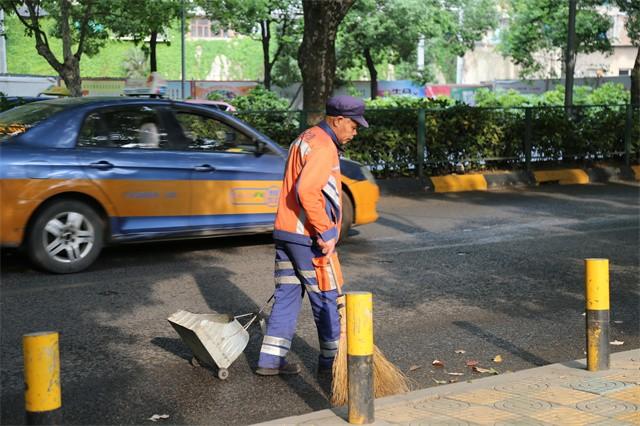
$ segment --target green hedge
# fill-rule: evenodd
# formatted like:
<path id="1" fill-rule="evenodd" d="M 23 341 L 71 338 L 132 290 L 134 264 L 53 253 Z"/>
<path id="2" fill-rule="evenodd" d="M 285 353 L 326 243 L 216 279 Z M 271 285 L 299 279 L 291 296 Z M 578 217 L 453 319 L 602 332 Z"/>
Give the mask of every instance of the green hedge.
<path id="1" fill-rule="evenodd" d="M 508 108 L 483 108 L 459 104 L 444 106 L 425 103 L 425 154 L 423 160 L 427 174 L 445 173 L 457 169 L 462 163 L 467 170 L 491 167 L 524 168 L 526 142 L 530 144 L 534 165 L 550 161 L 568 163 L 613 159 L 622 159 L 624 155 L 626 126 L 630 126 L 630 151 L 636 162 L 640 155 L 640 109 L 635 107 L 629 120 L 626 105 L 576 106 L 567 114 L 562 107 L 545 106 Z M 360 129 L 359 133 L 347 147 L 346 156 L 369 166 L 376 175 L 383 177 L 398 175 L 415 175 L 418 156 L 418 109 L 369 109 L 365 112 L 371 128 Z M 288 146 L 301 130 L 300 124 L 305 122 L 305 115 L 300 112 L 258 112 L 242 111 L 238 116 L 256 127 L 284 146 Z"/>

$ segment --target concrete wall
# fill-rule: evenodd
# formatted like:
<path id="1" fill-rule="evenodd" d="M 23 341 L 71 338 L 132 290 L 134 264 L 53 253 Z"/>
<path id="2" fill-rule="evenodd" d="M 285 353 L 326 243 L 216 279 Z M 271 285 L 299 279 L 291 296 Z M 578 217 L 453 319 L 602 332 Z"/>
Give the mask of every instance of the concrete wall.
<path id="1" fill-rule="evenodd" d="M 472 51 L 466 53 L 464 57 L 463 80 L 463 84 L 479 84 L 486 81 L 515 79 L 519 76 L 518 68 L 513 62 L 503 56 L 495 50 L 495 46 L 485 45 L 479 45 Z"/>
<path id="2" fill-rule="evenodd" d="M 498 80 L 515 80 L 520 78 L 519 67 L 496 51 L 495 46 L 487 45 L 481 45 L 476 47 L 474 51 L 467 53 L 464 58 L 464 71 L 463 84 L 478 84 L 489 81 Z M 614 46 L 613 53 L 609 55 L 597 52 L 589 54 L 578 54 L 576 60 L 575 77 L 618 77 L 621 70 L 632 70 L 638 48 L 630 45 L 626 46 Z M 544 70 L 536 77 L 540 78 L 549 77 L 557 78 L 561 76 L 563 65 L 559 52 L 550 52 L 545 54 L 541 53 L 535 56 L 543 63 Z"/>
<path id="3" fill-rule="evenodd" d="M 54 77 L 42 77 L 18 76 L 0 75 L 0 91 L 9 96 L 36 96 L 41 92 L 45 90 L 52 85 L 56 85 L 58 80 Z"/>

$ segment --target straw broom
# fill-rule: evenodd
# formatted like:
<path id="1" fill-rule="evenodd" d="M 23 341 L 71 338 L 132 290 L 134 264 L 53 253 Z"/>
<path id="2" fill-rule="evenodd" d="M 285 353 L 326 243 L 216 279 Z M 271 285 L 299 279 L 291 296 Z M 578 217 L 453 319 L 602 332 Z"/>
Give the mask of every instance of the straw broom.
<path id="1" fill-rule="evenodd" d="M 334 362 L 332 372 L 333 376 L 332 381 L 332 387 L 331 404 L 335 406 L 345 405 L 348 400 L 348 381 L 347 358 L 346 313 L 346 304 L 345 297 L 342 293 L 337 299 L 338 309 L 340 320 L 340 336 L 338 350 Z M 373 373 L 374 397 L 377 398 L 401 393 L 405 393 L 409 391 L 409 386 L 408 379 L 404 373 L 389 361 L 378 347 L 374 344 L 373 361 Z"/>

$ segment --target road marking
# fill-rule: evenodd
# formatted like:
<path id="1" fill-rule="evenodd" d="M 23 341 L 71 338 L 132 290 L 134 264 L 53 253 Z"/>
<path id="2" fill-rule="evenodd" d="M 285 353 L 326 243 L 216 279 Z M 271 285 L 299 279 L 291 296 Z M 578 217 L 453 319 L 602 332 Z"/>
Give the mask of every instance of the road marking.
<path id="1" fill-rule="evenodd" d="M 492 244 L 503 242 L 510 242 L 536 240 L 575 235 L 586 234 L 593 234 L 633 230 L 637 230 L 639 226 L 631 226 L 627 227 L 621 227 L 604 229 L 580 231 L 576 230 L 566 231 L 558 231 L 551 235 L 538 235 L 519 238 L 512 236 L 501 237 L 495 236 L 469 242 L 451 243 L 438 245 L 396 249 L 375 251 L 371 251 L 366 253 L 349 253 L 349 257 L 367 257 L 371 256 L 393 254 L 417 252 L 460 247 L 474 246 Z"/>

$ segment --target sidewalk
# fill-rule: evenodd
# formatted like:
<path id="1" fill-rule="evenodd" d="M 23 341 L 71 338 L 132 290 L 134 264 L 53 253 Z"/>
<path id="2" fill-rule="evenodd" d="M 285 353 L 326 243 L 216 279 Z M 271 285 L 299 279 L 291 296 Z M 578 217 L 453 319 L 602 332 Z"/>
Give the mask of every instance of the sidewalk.
<path id="1" fill-rule="evenodd" d="M 375 405 L 375 425 L 403 424 L 410 425 L 474 425 L 478 424 L 527 425 L 640 425 L 640 349 L 611 354 L 611 370 L 597 372 L 586 372 L 586 361 L 582 360 L 552 365 L 474 380 L 470 382 L 449 384 L 376 400 Z M 272 421 L 262 425 L 291 425 L 308 424 L 323 425 L 348 424 L 346 406 Z"/>

